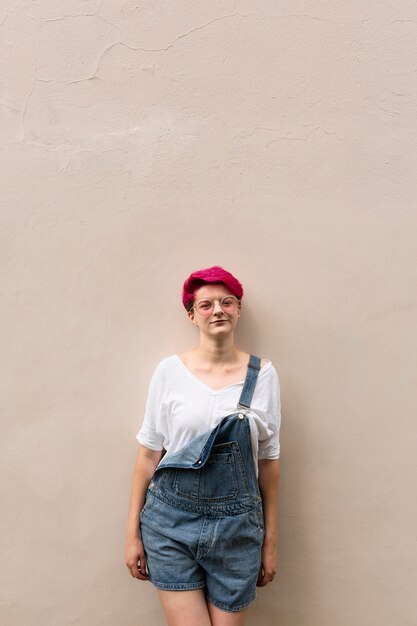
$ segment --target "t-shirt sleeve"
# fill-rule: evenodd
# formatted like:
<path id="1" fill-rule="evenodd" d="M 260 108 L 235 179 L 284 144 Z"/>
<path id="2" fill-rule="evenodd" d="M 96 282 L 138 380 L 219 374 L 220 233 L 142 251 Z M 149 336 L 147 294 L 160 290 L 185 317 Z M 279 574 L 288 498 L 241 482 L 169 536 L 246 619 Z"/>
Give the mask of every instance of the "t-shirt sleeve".
<path id="1" fill-rule="evenodd" d="M 137 441 L 144 446 L 153 450 L 162 450 L 164 446 L 164 436 L 161 427 L 163 420 L 164 407 L 163 403 L 164 381 L 164 374 L 163 367 L 160 363 L 155 370 L 151 378 L 149 385 L 144 417 L 142 425 L 136 436 Z"/>
<path id="2" fill-rule="evenodd" d="M 281 416 L 280 385 L 278 375 L 275 367 L 271 364 L 268 380 L 268 391 L 266 401 L 266 409 L 265 413 L 266 419 L 267 433 L 266 437 L 259 440 L 258 459 L 277 459 L 280 455 L 280 436 Z"/>

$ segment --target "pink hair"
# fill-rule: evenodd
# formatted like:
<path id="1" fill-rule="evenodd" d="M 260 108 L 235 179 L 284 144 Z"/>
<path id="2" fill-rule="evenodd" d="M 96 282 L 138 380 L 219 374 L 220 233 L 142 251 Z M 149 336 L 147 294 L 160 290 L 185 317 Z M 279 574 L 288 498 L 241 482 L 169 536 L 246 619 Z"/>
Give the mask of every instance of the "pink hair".
<path id="1" fill-rule="evenodd" d="M 243 288 L 240 282 L 230 273 L 220 266 L 214 266 L 209 268 L 196 271 L 191 274 L 184 283 L 182 293 L 182 301 L 184 306 L 188 311 L 194 301 L 194 291 L 205 284 L 214 283 L 222 283 L 231 291 L 229 292 L 240 299 L 243 295 Z"/>

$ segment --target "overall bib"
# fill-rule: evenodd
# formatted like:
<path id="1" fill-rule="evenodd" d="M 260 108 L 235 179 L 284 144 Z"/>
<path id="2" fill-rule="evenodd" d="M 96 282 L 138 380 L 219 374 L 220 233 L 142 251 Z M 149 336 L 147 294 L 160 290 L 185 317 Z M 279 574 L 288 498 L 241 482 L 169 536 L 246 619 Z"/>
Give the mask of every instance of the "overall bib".
<path id="1" fill-rule="evenodd" d="M 252 452 L 249 420 L 245 412 L 250 406 L 260 368 L 260 358 L 250 354 L 247 373 L 236 411 L 224 417 L 214 429 L 196 437 L 175 453 L 165 455 L 157 467 L 147 490 L 145 503 L 140 514 L 140 529 L 147 560 L 149 579 L 157 588 L 165 590 L 187 590 L 205 587 L 206 599 L 221 609 L 228 611 L 240 611 L 256 598 L 256 584 L 261 563 L 261 551 L 264 535 L 263 507 Z"/>

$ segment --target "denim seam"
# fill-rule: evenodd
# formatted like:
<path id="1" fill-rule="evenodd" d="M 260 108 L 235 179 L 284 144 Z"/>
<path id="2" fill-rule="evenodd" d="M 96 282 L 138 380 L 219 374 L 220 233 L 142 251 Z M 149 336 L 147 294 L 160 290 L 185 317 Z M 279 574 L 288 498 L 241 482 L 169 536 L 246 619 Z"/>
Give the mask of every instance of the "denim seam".
<path id="1" fill-rule="evenodd" d="M 141 517 L 145 512 L 146 514 L 146 509 L 148 508 L 151 498 L 154 495 L 150 493 L 147 493 L 145 502 L 141 510 L 140 509 L 140 513 L 139 517 Z"/>
<path id="2" fill-rule="evenodd" d="M 207 593 L 206 596 L 207 600 L 212 604 L 223 610 L 231 612 L 236 612 L 244 609 L 256 599 L 256 591 L 255 594 L 246 602 L 236 606 L 231 607 L 220 602 L 216 600 L 211 596 Z"/>
<path id="3" fill-rule="evenodd" d="M 261 524 L 261 515 L 259 513 L 260 510 L 262 510 L 261 504 L 260 504 L 248 513 L 248 518 L 251 524 L 253 524 L 253 528 L 251 534 L 255 538 L 260 539 L 262 545 L 263 543 L 264 535 L 263 520 Z M 251 515 L 253 516 L 251 519 Z"/>
<path id="4" fill-rule="evenodd" d="M 201 449 L 199 457 L 201 457 L 205 452 L 209 444 L 211 445 L 214 441 L 221 426 L 225 424 L 224 423 L 238 415 L 238 412 L 234 412 L 224 417 L 219 423 L 208 435 Z M 176 463 L 172 466 L 170 463 L 164 464 L 163 458 L 161 462 L 155 469 L 155 474 L 161 469 L 169 469 L 175 467 L 179 468 L 200 469 L 200 466 L 195 468 L 195 462 L 190 466 L 189 462 L 184 464 L 185 463 Z M 208 456 L 206 454 L 206 459 Z M 212 439 L 213 441 L 209 441 Z"/>
<path id="5" fill-rule="evenodd" d="M 182 583 L 174 582 L 164 583 L 154 580 L 149 574 L 149 580 L 153 585 L 162 590 L 170 590 L 175 591 L 196 589 L 200 588 L 205 587 L 206 584 L 204 580 L 193 583 Z"/>
<path id="6" fill-rule="evenodd" d="M 237 443 L 237 454 L 239 458 L 239 462 L 242 474 L 242 477 L 248 494 L 250 492 L 249 483 L 243 459 L 243 457 L 239 443 Z"/>
<path id="7" fill-rule="evenodd" d="M 168 493 L 161 490 L 153 494 L 155 498 L 172 506 L 181 510 L 189 511 L 212 517 L 227 517 L 246 513 L 253 508 L 253 498 L 249 497 L 246 502 L 240 502 L 232 504 L 219 504 L 220 509 L 213 509 L 213 506 L 206 505 L 200 506 L 196 504 L 191 500 L 179 502 L 179 498 L 171 495 Z"/>

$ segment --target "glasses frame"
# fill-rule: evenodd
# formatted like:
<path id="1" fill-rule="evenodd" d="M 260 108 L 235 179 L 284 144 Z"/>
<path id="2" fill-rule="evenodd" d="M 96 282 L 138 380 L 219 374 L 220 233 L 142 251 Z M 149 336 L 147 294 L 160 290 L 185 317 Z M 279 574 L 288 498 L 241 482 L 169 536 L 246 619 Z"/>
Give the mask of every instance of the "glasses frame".
<path id="1" fill-rule="evenodd" d="M 215 303 L 218 302 L 220 307 L 224 313 L 225 310 L 222 305 L 222 301 L 227 298 L 233 298 L 236 302 L 236 310 L 238 310 L 240 304 L 240 300 L 236 296 L 232 294 L 228 294 L 218 299 L 202 298 L 193 303 L 193 306 L 191 307 L 189 312 L 193 312 L 198 303 L 204 301 L 211 301 L 212 305 L 207 311 L 203 312 L 195 310 L 201 315 L 209 315 L 213 312 L 215 307 Z"/>

